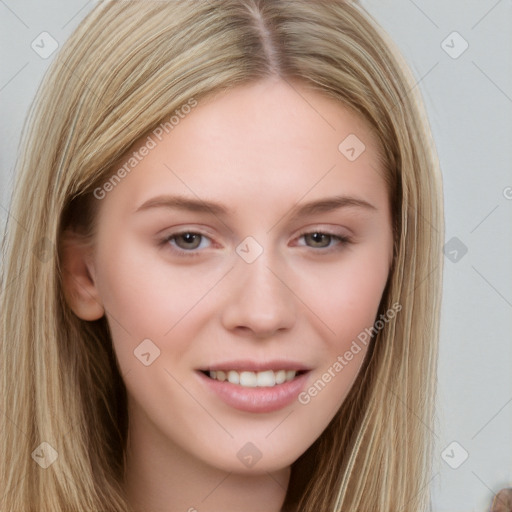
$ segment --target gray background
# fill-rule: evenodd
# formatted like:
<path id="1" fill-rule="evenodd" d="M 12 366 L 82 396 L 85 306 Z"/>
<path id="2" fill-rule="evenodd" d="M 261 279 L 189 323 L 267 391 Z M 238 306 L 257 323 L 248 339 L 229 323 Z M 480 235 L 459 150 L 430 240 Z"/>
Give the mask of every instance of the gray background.
<path id="1" fill-rule="evenodd" d="M 438 414 L 436 424 L 424 427 L 432 430 L 437 446 L 432 481 L 434 512 L 488 511 L 493 494 L 503 487 L 512 486 L 512 107 L 512 0 L 451 1 L 433 0 L 363 0 L 363 4 L 389 33 L 409 62 L 424 96 L 442 167 L 445 197 L 446 239 L 444 294 L 442 316 Z M 24 117 L 44 72 L 55 54 L 44 60 L 31 47 L 31 43 L 45 30 L 61 44 L 94 5 L 94 1 L 72 0 L 61 2 L 54 0 L 0 0 L 1 69 L 0 74 L 0 220 L 2 227 L 8 215 L 14 164 Z"/>

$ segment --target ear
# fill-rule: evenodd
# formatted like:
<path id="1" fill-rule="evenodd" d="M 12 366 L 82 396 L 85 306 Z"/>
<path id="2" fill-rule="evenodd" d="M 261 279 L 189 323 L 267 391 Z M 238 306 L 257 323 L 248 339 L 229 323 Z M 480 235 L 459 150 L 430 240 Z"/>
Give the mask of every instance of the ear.
<path id="1" fill-rule="evenodd" d="M 92 258 L 92 250 L 91 246 L 84 243 L 83 237 L 69 230 L 63 233 L 60 243 L 61 265 L 61 271 L 64 295 L 68 304 L 74 313 L 80 318 L 84 320 L 91 321 L 101 318 L 105 313 L 101 298 L 98 291 L 95 280 L 94 264 Z"/>

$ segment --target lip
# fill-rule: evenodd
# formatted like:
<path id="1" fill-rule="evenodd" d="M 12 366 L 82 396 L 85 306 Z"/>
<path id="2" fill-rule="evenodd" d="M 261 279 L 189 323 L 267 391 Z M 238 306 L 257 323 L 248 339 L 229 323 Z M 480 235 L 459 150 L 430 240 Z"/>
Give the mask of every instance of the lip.
<path id="1" fill-rule="evenodd" d="M 300 392 L 304 389 L 306 381 L 309 375 L 309 371 L 299 374 L 292 380 L 270 387 L 245 387 L 225 381 L 220 381 L 210 378 L 201 371 L 197 371 L 198 376 L 205 386 L 226 404 L 235 409 L 246 412 L 255 413 L 271 413 L 282 409 L 292 404 L 297 398 Z M 256 371 L 261 371 L 273 369 L 271 366 L 266 365 L 259 369 L 255 369 L 258 365 L 253 364 L 252 369 L 250 365 L 245 365 L 239 370 Z M 238 371 L 234 366 L 213 366 L 209 369 L 213 371 L 216 369 L 227 368 Z M 278 369 L 298 369 L 297 366 L 286 368 L 281 365 Z"/>
<path id="2" fill-rule="evenodd" d="M 228 370 L 243 371 L 250 371 L 257 372 L 269 370 L 277 371 L 282 370 L 309 371 L 311 369 L 298 362 L 286 360 L 273 360 L 265 362 L 260 362 L 248 360 L 234 360 L 215 364 L 199 369 L 201 371 L 217 371 L 219 370 L 224 371 Z"/>

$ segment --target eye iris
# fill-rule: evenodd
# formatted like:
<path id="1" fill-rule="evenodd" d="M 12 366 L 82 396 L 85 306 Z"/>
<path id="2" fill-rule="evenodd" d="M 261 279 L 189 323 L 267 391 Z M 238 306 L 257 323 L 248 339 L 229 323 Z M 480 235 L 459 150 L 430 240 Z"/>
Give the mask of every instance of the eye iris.
<path id="1" fill-rule="evenodd" d="M 198 247 L 200 243 L 201 235 L 192 233 L 183 233 L 175 237 L 177 241 L 181 239 L 185 242 L 185 248 L 190 249 L 194 249 Z M 193 245 L 188 245 L 188 244 L 192 244 Z"/>
<path id="2" fill-rule="evenodd" d="M 315 232 L 317 233 L 313 233 L 305 235 L 305 239 L 313 242 L 312 246 L 319 247 L 325 247 L 329 245 L 329 243 L 331 236 L 326 234 Z M 321 243 L 323 242 L 328 242 L 326 243 Z"/>
<path id="3" fill-rule="evenodd" d="M 309 242 L 307 245 L 311 245 L 315 247 L 328 247 L 332 237 L 333 236 L 328 234 L 317 232 L 304 235 L 305 239 Z M 183 241 L 186 249 L 193 249 L 197 248 L 200 244 L 201 239 L 202 235 L 194 233 L 187 232 L 174 236 L 175 241 L 179 240 Z M 177 245 L 180 246 L 179 242 Z"/>

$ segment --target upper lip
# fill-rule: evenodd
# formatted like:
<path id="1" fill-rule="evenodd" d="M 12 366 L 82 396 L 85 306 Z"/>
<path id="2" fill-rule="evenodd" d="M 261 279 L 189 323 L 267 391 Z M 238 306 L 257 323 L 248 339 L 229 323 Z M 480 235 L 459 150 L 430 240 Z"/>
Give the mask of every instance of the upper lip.
<path id="1" fill-rule="evenodd" d="M 257 361 L 251 360 L 235 360 L 219 363 L 215 363 L 199 369 L 201 371 L 216 371 L 220 370 L 249 371 L 258 372 L 271 370 L 275 371 L 284 370 L 309 371 L 310 368 L 301 363 L 293 361 L 285 360 Z"/>

